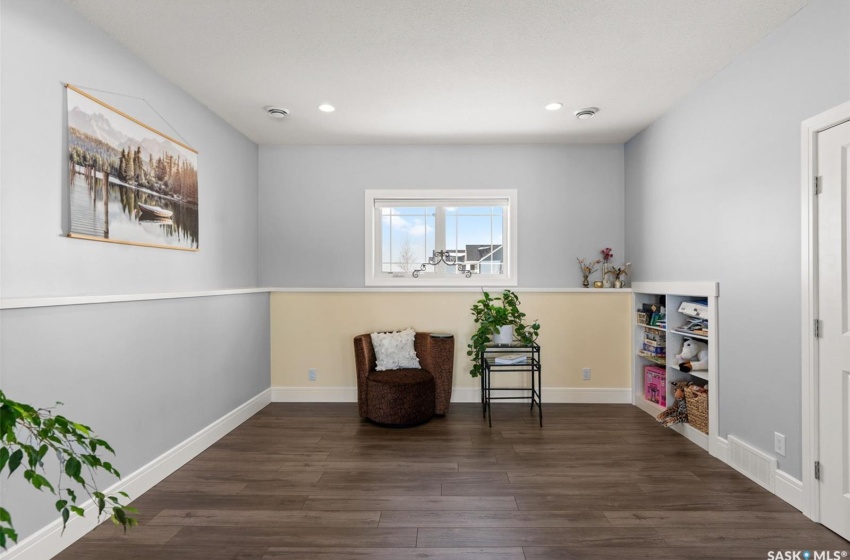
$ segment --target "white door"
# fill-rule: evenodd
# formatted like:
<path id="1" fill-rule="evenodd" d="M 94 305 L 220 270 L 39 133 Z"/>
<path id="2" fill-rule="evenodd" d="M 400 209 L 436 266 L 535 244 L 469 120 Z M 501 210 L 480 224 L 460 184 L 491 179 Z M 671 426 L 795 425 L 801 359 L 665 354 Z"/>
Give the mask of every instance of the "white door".
<path id="1" fill-rule="evenodd" d="M 850 541 L 850 262 L 850 229 L 847 224 L 850 211 L 850 197 L 848 177 L 850 170 L 850 121 L 818 133 L 817 148 L 817 174 L 820 178 L 821 194 L 817 196 L 818 305 L 821 333 L 818 343 L 819 444 L 820 478 L 820 519 L 823 524 Z"/>

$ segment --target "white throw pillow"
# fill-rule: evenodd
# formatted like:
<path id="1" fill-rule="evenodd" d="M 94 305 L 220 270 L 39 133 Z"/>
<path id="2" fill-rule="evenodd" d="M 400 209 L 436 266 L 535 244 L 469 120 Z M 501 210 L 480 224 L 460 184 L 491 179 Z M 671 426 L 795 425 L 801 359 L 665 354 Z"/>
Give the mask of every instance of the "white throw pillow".
<path id="1" fill-rule="evenodd" d="M 371 333 L 371 338 L 376 357 L 376 370 L 381 371 L 408 368 L 421 369 L 420 364 L 414 348 L 415 331 L 411 328 L 399 332 L 385 333 Z"/>

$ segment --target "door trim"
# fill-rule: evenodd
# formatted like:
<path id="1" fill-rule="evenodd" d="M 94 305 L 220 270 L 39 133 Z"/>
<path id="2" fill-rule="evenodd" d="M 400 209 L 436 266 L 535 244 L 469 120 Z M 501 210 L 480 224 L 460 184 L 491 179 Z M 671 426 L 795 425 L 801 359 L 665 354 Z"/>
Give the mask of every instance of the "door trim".
<path id="1" fill-rule="evenodd" d="M 820 499 L 817 483 L 814 478 L 814 462 L 819 455 L 818 444 L 819 431 L 818 420 L 818 366 L 817 343 L 814 336 L 813 327 L 818 300 L 816 239 L 817 218 L 815 211 L 813 188 L 813 179 L 817 173 L 817 133 L 850 120 L 850 101 L 849 101 L 802 122 L 801 129 L 802 138 L 801 147 L 801 213 L 802 242 L 801 253 L 802 259 L 801 292 L 802 330 L 801 352 L 802 448 L 803 513 L 814 521 L 820 521 L 819 505 Z"/>

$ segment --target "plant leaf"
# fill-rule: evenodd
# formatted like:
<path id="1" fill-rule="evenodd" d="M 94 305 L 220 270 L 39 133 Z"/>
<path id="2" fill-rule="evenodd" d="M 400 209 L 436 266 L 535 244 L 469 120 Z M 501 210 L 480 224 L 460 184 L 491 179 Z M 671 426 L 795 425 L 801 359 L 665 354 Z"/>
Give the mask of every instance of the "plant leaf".
<path id="1" fill-rule="evenodd" d="M 65 471 L 68 476 L 72 478 L 75 478 L 79 476 L 81 471 L 81 464 L 79 460 L 75 457 L 68 457 L 65 463 Z"/>
<path id="2" fill-rule="evenodd" d="M 85 435 L 89 435 L 91 431 L 89 427 L 82 424 L 76 423 L 72 423 L 72 426 L 78 431 Z"/>
<path id="3" fill-rule="evenodd" d="M 17 449 L 14 453 L 12 453 L 9 459 L 8 466 L 9 464 L 9 476 L 19 467 L 23 459 L 23 452 L 21 449 Z"/>
<path id="4" fill-rule="evenodd" d="M 38 483 L 38 488 L 45 487 L 49 489 L 53 493 L 55 493 L 55 490 L 51 484 L 46 478 L 41 475 L 37 473 L 33 475 L 33 484 Z"/>

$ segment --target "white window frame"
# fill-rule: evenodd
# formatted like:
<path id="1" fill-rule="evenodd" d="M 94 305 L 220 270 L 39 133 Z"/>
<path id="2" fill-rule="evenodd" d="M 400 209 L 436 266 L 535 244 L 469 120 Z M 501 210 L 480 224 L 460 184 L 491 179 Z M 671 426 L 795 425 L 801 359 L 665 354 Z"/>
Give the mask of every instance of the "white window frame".
<path id="1" fill-rule="evenodd" d="M 491 286 L 507 287 L 517 285 L 517 189 L 501 189 L 415 190 L 367 189 L 365 195 L 365 286 L 390 287 L 408 286 L 413 287 L 433 287 L 438 286 L 451 287 L 464 286 L 468 287 Z M 375 207 L 375 201 L 385 199 L 420 201 L 424 199 L 447 200 L 455 199 L 467 201 L 482 200 L 491 200 L 495 198 L 508 200 L 503 216 L 505 231 L 503 238 L 503 251 L 504 273 L 499 275 L 489 274 L 474 274 L 469 278 L 456 274 L 443 275 L 433 272 L 433 267 L 428 266 L 426 272 L 415 279 L 410 273 L 403 276 L 395 276 L 379 272 L 381 233 L 381 214 Z"/>

